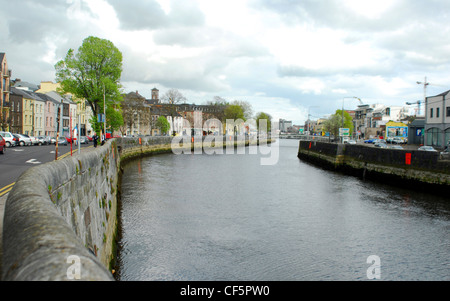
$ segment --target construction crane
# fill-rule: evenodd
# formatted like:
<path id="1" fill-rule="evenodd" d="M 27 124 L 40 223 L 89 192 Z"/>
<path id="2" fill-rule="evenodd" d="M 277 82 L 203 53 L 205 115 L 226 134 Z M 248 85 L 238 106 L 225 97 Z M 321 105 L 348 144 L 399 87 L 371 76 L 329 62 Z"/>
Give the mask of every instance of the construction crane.
<path id="1" fill-rule="evenodd" d="M 419 85 L 423 85 L 424 89 L 424 98 L 423 100 L 419 100 L 416 102 L 411 103 L 409 102 L 405 103 L 408 105 L 412 105 L 417 104 L 418 106 L 418 115 L 420 115 L 420 109 L 421 103 L 426 103 L 427 93 L 427 86 L 432 85 L 430 86 L 434 86 L 445 87 L 441 85 L 437 85 L 431 84 L 428 82 L 427 83 L 427 78 L 426 76 L 423 82 L 419 81 L 415 82 Z"/>
<path id="2" fill-rule="evenodd" d="M 418 106 L 418 113 L 416 114 L 420 115 L 421 111 L 420 108 L 421 104 L 425 101 L 419 100 L 415 102 L 406 102 L 407 105 L 413 105 L 417 104 Z"/>

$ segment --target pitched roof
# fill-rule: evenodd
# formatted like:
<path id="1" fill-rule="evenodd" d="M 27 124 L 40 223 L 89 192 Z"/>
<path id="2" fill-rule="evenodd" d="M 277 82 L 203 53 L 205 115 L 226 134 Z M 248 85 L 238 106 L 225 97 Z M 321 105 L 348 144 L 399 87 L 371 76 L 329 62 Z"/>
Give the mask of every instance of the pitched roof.
<path id="1" fill-rule="evenodd" d="M 48 95 L 41 93 L 35 93 L 40 96 L 38 97 L 41 97 L 43 100 L 52 102 L 56 104 L 57 104 L 61 103 L 59 102 L 55 99 L 51 97 Z"/>
<path id="2" fill-rule="evenodd" d="M 450 93 L 450 90 L 448 90 L 440 94 L 434 96 L 426 97 L 428 98 L 440 96 L 444 96 Z"/>
<path id="3" fill-rule="evenodd" d="M 36 85 L 35 84 L 23 81 L 19 81 L 15 83 L 14 82 L 14 87 L 22 87 L 27 88 L 32 91 L 34 92 L 40 88 Z"/>
<path id="4" fill-rule="evenodd" d="M 41 96 L 34 92 L 21 89 L 15 87 L 11 87 L 11 93 L 15 95 L 19 95 L 24 97 L 28 99 L 32 99 L 40 101 L 46 101 Z"/>
<path id="5" fill-rule="evenodd" d="M 44 93 L 48 96 L 52 98 L 58 102 L 58 103 L 62 102 L 74 104 L 74 102 L 70 99 L 62 96 L 58 93 L 54 91 L 49 91 L 51 92 Z"/>

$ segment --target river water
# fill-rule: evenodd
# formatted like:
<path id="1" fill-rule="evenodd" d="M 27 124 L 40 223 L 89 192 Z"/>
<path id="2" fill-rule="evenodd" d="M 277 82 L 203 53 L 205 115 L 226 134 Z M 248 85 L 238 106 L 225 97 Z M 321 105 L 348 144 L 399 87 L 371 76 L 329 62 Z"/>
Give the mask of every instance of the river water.
<path id="1" fill-rule="evenodd" d="M 166 280 L 171 281 L 289 281 L 312 280 L 450 280 L 450 198 L 396 188 L 321 169 L 297 159 L 298 140 L 279 140 L 279 161 L 273 165 L 261 165 L 261 157 L 266 156 L 254 146 L 255 153 L 214 155 L 184 155 L 164 154 L 130 162 L 124 168 L 122 184 L 121 240 L 119 246 L 117 279 L 124 281 Z"/>

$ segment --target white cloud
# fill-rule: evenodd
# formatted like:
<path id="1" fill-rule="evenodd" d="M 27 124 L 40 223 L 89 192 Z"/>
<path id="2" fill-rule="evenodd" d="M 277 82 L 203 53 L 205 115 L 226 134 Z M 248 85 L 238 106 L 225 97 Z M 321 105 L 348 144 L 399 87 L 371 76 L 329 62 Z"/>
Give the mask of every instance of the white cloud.
<path id="1" fill-rule="evenodd" d="M 251 102 L 255 112 L 266 111 L 275 118 L 292 119 L 296 124 L 305 121 L 309 107 L 316 106 L 314 116 L 330 114 L 340 107 L 343 96 L 356 95 L 368 103 L 381 102 L 398 105 L 423 98 L 423 89 L 415 83 L 426 76 L 435 86 L 429 86 L 429 96 L 448 90 L 450 64 L 449 49 L 450 25 L 445 22 L 450 5 L 446 0 L 427 2 L 400 0 L 293 1 L 289 0 L 182 0 L 73 0 L 9 1 L 1 0 L 3 9 L 0 13 L 0 51 L 5 52 L 14 77 L 37 83 L 54 78 L 54 63 L 65 56 L 69 48 L 77 49 L 85 38 L 92 35 L 111 40 L 122 52 L 124 57 L 124 68 L 122 79 L 125 88 L 149 93 L 154 86 L 163 89 L 176 88 L 184 92 L 190 102 L 201 103 L 219 95 L 230 101 L 239 99 Z M 20 10 L 20 14 L 7 13 Z M 349 101 L 347 105 L 358 105 Z"/>

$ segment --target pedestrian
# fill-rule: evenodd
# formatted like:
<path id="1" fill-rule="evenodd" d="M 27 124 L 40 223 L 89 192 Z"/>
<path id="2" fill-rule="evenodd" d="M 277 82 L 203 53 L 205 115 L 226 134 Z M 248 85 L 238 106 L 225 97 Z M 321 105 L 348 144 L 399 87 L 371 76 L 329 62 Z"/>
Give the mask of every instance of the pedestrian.
<path id="1" fill-rule="evenodd" d="M 98 137 L 96 133 L 95 132 L 92 138 L 93 138 L 94 147 L 96 148 L 97 146 Z"/>

